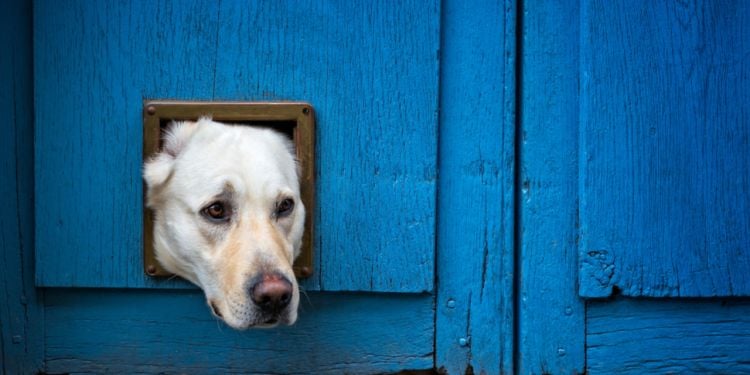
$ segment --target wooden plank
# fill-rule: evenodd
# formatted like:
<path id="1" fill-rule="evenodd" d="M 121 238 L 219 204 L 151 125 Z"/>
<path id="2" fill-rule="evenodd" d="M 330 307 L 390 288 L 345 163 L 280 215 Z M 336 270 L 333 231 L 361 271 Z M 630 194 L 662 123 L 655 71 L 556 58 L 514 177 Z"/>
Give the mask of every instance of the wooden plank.
<path id="1" fill-rule="evenodd" d="M 141 103 L 144 98 L 207 100 L 305 100 L 315 107 L 318 126 L 318 190 L 315 279 L 306 282 L 307 289 L 417 292 L 433 290 L 434 259 L 439 13 L 437 1 L 409 1 L 373 3 L 369 1 L 345 2 L 290 1 L 182 1 L 126 2 L 81 0 L 72 2 L 40 1 L 35 8 L 36 95 L 38 208 L 37 215 L 37 283 L 46 286 L 172 287 L 172 283 L 154 283 L 143 275 L 141 261 Z"/>
<path id="2" fill-rule="evenodd" d="M 33 263 L 34 238 L 33 233 L 33 195 L 34 185 L 33 172 L 32 53 L 31 44 L 32 22 L 32 8 L 30 2 L 4 2 L 0 9 L 0 64 L 0 154 L 0 244 L 0 374 L 32 374 L 43 370 L 43 311 L 41 307 L 42 294 L 34 289 Z"/>
<path id="3" fill-rule="evenodd" d="M 589 303 L 587 314 L 587 372 L 591 374 L 688 374 L 738 374 L 750 372 L 750 302 L 738 300 L 643 300 L 620 299 L 616 301 L 596 302 Z"/>
<path id="4" fill-rule="evenodd" d="M 583 373 L 585 360 L 585 305 L 577 294 L 578 204 L 578 80 L 579 62 L 578 49 L 580 17 L 578 4 L 567 1 L 524 2 L 522 25 L 523 44 L 521 48 L 521 125 L 523 140 L 518 146 L 521 150 L 520 191 L 520 237 L 518 307 L 519 342 L 518 371 L 522 374 L 564 374 Z"/>
<path id="5" fill-rule="evenodd" d="M 439 157 L 440 173 L 438 192 L 438 277 L 436 333 L 436 366 L 440 371 L 451 374 L 476 373 L 513 373 L 513 184 L 514 180 L 515 104 L 515 1 L 453 1 L 443 2 L 442 17 L 440 123 Z"/>
<path id="6" fill-rule="evenodd" d="M 581 121 L 581 199 L 580 296 L 606 297 L 616 289 L 626 296 L 750 296 L 750 121 L 750 28 L 747 21 L 750 16 L 750 1 L 715 1 L 683 2 L 643 1 L 585 1 L 582 11 L 581 64 L 582 74 Z"/>
<path id="7" fill-rule="evenodd" d="M 201 294 L 196 291 L 137 291 L 56 289 L 48 291 L 46 316 L 47 368 L 48 373 L 162 373 L 329 374 L 351 373 L 356 374 L 382 373 L 433 368 L 433 297 L 429 295 L 396 294 L 380 295 L 349 294 L 345 295 L 310 293 L 308 299 L 303 299 L 300 317 L 295 326 L 266 330 L 234 331 L 212 318 Z"/>

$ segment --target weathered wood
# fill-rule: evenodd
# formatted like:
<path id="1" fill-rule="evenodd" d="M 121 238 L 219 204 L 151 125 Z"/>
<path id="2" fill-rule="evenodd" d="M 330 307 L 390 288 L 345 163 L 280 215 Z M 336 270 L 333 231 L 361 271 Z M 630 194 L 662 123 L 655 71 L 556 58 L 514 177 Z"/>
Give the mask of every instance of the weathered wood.
<path id="1" fill-rule="evenodd" d="M 513 201 L 515 121 L 515 1 L 492 1 L 447 1 L 443 3 L 441 56 L 440 175 L 438 192 L 438 252 L 437 256 L 438 290 L 436 329 L 436 367 L 450 374 L 479 373 L 493 374 L 513 372 Z"/>
<path id="2" fill-rule="evenodd" d="M 108 1 L 40 1 L 35 5 L 37 198 L 37 283 L 44 286 L 168 287 L 171 283 L 154 283 L 143 274 L 141 261 L 141 104 L 144 97 L 201 100 L 305 100 L 315 106 L 318 126 L 318 191 L 316 243 L 319 266 L 307 289 L 417 292 L 433 290 L 437 124 L 439 13 L 437 1 L 360 2 L 278 1 L 186 1 Z"/>
<path id="3" fill-rule="evenodd" d="M 750 296 L 750 118 L 750 25 L 750 1 L 710 1 L 682 2 L 645 1 L 585 1 L 582 9 L 581 66 L 581 205 L 580 296 L 607 297 L 616 288 L 626 296 Z"/>
<path id="4" fill-rule="evenodd" d="M 577 294 L 578 204 L 578 134 L 579 8 L 576 2 L 564 1 L 547 1 L 543 2 L 524 2 L 522 24 L 520 118 L 522 141 L 519 145 L 521 158 L 520 183 L 520 203 L 521 212 L 518 223 L 520 234 L 518 309 L 517 323 L 519 327 L 518 370 L 520 374 L 563 374 L 582 373 L 584 369 L 585 305 Z"/>
<path id="5" fill-rule="evenodd" d="M 264 330 L 234 331 L 212 318 L 201 294 L 196 291 L 161 291 L 73 290 L 57 289 L 47 292 L 46 309 L 47 371 L 51 373 L 147 373 L 164 372 L 168 373 L 337 374 L 345 373 L 360 374 L 394 372 L 407 369 L 419 370 L 432 368 L 433 348 L 433 297 L 429 295 L 394 294 L 344 295 L 309 293 L 309 299 L 303 298 L 300 318 L 295 326 Z"/>
<path id="6" fill-rule="evenodd" d="M 0 170 L 0 254 L 0 374 L 32 374 L 42 370 L 43 352 L 43 311 L 41 305 L 42 295 L 34 289 L 33 258 L 34 241 L 33 232 L 33 200 L 34 182 L 33 175 L 32 48 L 31 44 L 32 22 L 32 8 L 30 2 L 12 1 L 0 3 L 0 97 Z"/>
<path id="7" fill-rule="evenodd" d="M 587 371 L 591 374 L 744 374 L 750 373 L 750 302 L 738 300 L 623 300 L 589 303 L 587 313 Z"/>

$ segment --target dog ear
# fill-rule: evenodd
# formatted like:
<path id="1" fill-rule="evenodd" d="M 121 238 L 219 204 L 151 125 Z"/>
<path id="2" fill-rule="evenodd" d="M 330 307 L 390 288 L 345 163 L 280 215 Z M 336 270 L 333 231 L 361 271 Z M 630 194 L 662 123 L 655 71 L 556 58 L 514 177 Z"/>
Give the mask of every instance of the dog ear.
<path id="1" fill-rule="evenodd" d="M 144 167 L 143 176 L 148 188 L 147 194 L 148 200 L 147 204 L 151 207 L 159 189 L 167 182 L 172 173 L 174 164 L 176 158 L 184 148 L 190 138 L 197 128 L 196 123 L 192 122 L 174 122 L 169 125 L 165 135 L 163 148 L 158 153 L 145 163 Z"/>
<path id="2" fill-rule="evenodd" d="M 188 141 L 197 128 L 197 123 L 190 121 L 184 121 L 182 122 L 172 122 L 168 127 L 165 134 L 163 147 L 161 152 L 169 155 L 173 158 L 177 157 L 179 153 L 183 150 Z M 197 122 L 205 122 L 204 118 L 202 118 Z"/>

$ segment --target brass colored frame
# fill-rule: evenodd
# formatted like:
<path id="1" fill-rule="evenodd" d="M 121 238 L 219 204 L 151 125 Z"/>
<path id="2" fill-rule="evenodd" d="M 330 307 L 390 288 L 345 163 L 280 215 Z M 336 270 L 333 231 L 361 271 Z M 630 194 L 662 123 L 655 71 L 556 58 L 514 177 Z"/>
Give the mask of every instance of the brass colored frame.
<path id="1" fill-rule="evenodd" d="M 293 132 L 293 139 L 296 150 L 296 155 L 301 168 L 300 182 L 301 198 L 306 208 L 305 231 L 300 255 L 294 263 L 294 273 L 299 278 L 306 278 L 313 274 L 313 238 L 315 202 L 315 131 L 314 110 L 310 104 L 299 102 L 209 102 L 182 101 L 145 101 L 143 109 L 143 161 L 147 160 L 159 151 L 163 130 L 162 125 L 166 121 L 183 121 L 196 120 L 200 117 L 208 115 L 218 122 L 263 122 L 263 126 L 273 127 L 273 122 L 296 122 Z M 156 259 L 153 244 L 153 212 L 146 207 L 146 187 L 144 182 L 143 233 L 143 261 L 145 273 L 150 276 L 173 276 L 164 269 Z"/>

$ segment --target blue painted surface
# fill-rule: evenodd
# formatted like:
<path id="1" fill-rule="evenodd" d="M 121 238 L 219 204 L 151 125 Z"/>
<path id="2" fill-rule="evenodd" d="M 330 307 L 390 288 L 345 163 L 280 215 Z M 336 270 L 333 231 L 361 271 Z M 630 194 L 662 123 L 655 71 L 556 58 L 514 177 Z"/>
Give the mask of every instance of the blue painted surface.
<path id="1" fill-rule="evenodd" d="M 43 182 L 37 189 L 38 285 L 127 287 L 123 289 L 46 289 L 43 312 L 37 299 L 20 305 L 20 295 L 36 296 L 31 273 L 31 195 L 24 195 L 32 185 L 30 116 L 3 123 L 14 136 L 0 139 L 1 246 L 0 281 L 0 367 L 10 373 L 39 370 L 43 353 L 47 372 L 377 373 L 436 367 L 450 374 L 477 373 L 747 373 L 750 326 L 747 300 L 610 299 L 584 302 L 583 297 L 607 296 L 615 285 L 630 296 L 747 295 L 748 285 L 748 89 L 748 2 L 522 2 L 520 12 L 515 1 L 366 3 L 268 2 L 48 2 L 36 3 L 37 175 Z M 294 328 L 236 333 L 213 319 L 197 290 L 147 290 L 140 287 L 183 288 L 186 283 L 153 283 L 142 276 L 140 254 L 140 99 L 166 96 L 183 99 L 312 100 L 319 117 L 319 200 L 316 274 L 306 289 L 434 292 L 429 293 L 311 293 Z M 30 89 L 23 79 L 1 79 L 0 104 L 30 109 Z M 0 74 L 27 66 L 29 39 L 4 39 L 24 60 L 16 65 L 0 55 Z M 516 27 L 521 27 L 521 71 L 516 71 Z M 23 353 L 8 333 L 24 329 Z M 3 12 L 12 28 L 17 13 Z M 514 162 L 522 167 L 514 181 Z"/>
<path id="2" fill-rule="evenodd" d="M 349 374 L 389 373 L 407 369 L 416 370 L 432 368 L 433 359 L 433 297 L 426 294 L 348 294 L 310 293 L 307 299 L 303 298 L 298 323 L 291 327 L 240 332 L 229 329 L 211 316 L 200 292 L 179 290 L 139 290 L 54 289 L 47 292 L 45 321 L 46 369 L 48 373 L 176 373 L 219 374 L 232 373 L 255 374 Z"/>
<path id="3" fill-rule="evenodd" d="M 36 167 L 37 189 L 37 284 L 43 286 L 140 287 L 185 286 L 150 281 L 143 273 L 141 255 L 141 108 L 143 98 L 222 100 L 306 100 L 315 107 L 317 116 L 318 191 L 315 277 L 306 283 L 307 289 L 418 292 L 433 290 L 434 261 L 439 15 L 438 2 L 406 1 L 396 3 L 346 2 L 135 1 L 131 2 L 99 1 L 39 1 L 35 7 Z"/>
<path id="4" fill-rule="evenodd" d="M 588 304 L 586 340 L 587 352 L 587 373 L 592 374 L 746 374 L 750 372 L 750 300 L 670 299 L 665 300 L 649 299 L 621 299 L 616 301 L 594 302 Z"/>
<path id="5" fill-rule="evenodd" d="M 585 305 L 577 294 L 578 204 L 578 106 L 579 52 L 577 47 L 580 21 L 578 4 L 568 1 L 547 1 L 543 2 L 524 2 L 522 25 L 523 38 L 521 68 L 520 121 L 522 136 L 520 144 L 520 203 L 521 212 L 518 224 L 520 231 L 518 310 L 519 340 L 518 371 L 522 374 L 562 374 L 583 373 L 585 364 Z"/>
<path id="6" fill-rule="evenodd" d="M 33 250 L 34 246 L 33 229 L 33 120 L 31 27 L 32 9 L 30 2 L 0 2 L 0 86 L 0 159 L 0 243 L 0 374 L 34 374 L 42 368 L 43 356 L 42 293 L 35 290 L 33 284 Z"/>
<path id="7" fill-rule="evenodd" d="M 750 296 L 750 105 L 750 25 L 750 1 L 710 1 L 688 2 L 656 1 L 585 1 L 582 7 L 581 52 L 581 199 L 580 296 L 601 297 L 610 295 L 615 287 L 626 296 Z"/>
<path id="8" fill-rule="evenodd" d="M 514 179 L 515 105 L 515 4 L 511 1 L 444 1 L 442 11 L 443 36 L 441 54 L 440 176 L 438 190 L 438 237 L 436 347 L 435 366 L 451 374 L 476 373 L 496 374 L 513 372 L 513 183 Z"/>

